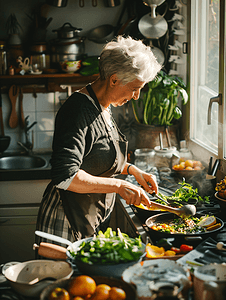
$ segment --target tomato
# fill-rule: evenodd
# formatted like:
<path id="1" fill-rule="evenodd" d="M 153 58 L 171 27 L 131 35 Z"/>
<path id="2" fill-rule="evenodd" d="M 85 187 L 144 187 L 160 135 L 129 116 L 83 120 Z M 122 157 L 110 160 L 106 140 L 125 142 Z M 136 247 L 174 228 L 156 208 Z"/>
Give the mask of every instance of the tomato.
<path id="1" fill-rule="evenodd" d="M 179 254 L 181 252 L 180 248 L 173 247 L 172 246 L 170 250 L 176 252 L 174 253 Z"/>
<path id="2" fill-rule="evenodd" d="M 192 249 L 193 251 L 193 246 L 188 245 L 184 244 L 183 243 L 180 247 L 181 252 L 186 253 L 191 251 Z"/>

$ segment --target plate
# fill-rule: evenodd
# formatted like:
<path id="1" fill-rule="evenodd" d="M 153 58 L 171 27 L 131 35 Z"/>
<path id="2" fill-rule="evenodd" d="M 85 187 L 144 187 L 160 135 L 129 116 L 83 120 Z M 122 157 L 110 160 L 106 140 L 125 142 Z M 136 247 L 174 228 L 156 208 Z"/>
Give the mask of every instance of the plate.
<path id="1" fill-rule="evenodd" d="M 31 72 L 32 75 L 39 75 L 43 73 L 43 71 L 39 71 L 35 72 Z"/>
<path id="2" fill-rule="evenodd" d="M 126 282 L 135 285 L 137 289 L 138 299 L 144 297 L 152 297 L 152 293 L 149 287 L 150 281 L 160 281 L 164 280 L 165 281 L 183 284 L 184 287 L 188 285 L 190 286 L 189 273 L 188 268 L 180 265 L 176 262 L 172 260 L 166 259 L 159 259 L 157 260 L 147 260 L 136 264 L 130 267 L 124 271 L 122 275 L 122 279 Z"/>

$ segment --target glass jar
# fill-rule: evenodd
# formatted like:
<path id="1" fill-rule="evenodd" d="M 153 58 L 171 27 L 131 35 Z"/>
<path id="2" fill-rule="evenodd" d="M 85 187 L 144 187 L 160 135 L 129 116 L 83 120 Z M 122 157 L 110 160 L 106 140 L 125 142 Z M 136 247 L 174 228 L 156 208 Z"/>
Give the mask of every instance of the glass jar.
<path id="1" fill-rule="evenodd" d="M 7 71 L 7 57 L 5 47 L 5 43 L 4 41 L 0 41 L 0 75 L 5 75 Z"/>
<path id="2" fill-rule="evenodd" d="M 183 161 L 190 160 L 194 157 L 193 156 L 191 152 L 187 147 L 186 142 L 187 141 L 183 140 L 181 141 L 180 142 L 180 148 L 179 153 L 180 157 Z"/>
<path id="3" fill-rule="evenodd" d="M 37 70 L 42 71 L 45 69 L 49 69 L 50 67 L 50 56 L 48 54 L 42 53 L 35 53 L 37 54 L 32 54 L 30 60 L 30 64 L 32 67 L 32 69 L 35 73 Z"/>
<path id="4" fill-rule="evenodd" d="M 160 168 L 166 167 L 171 169 L 172 168 L 172 164 L 173 165 L 180 161 L 179 160 L 180 157 L 176 147 L 172 146 L 174 147 L 160 149 L 160 146 L 156 146 L 154 149 L 155 153 L 154 161 L 155 163 L 155 167 Z"/>
<path id="5" fill-rule="evenodd" d="M 141 149 L 136 149 L 134 153 L 135 157 L 135 159 L 134 164 L 140 169 L 144 171 L 146 171 L 152 167 L 154 166 L 154 157 L 155 153 L 153 149 L 145 148 Z"/>

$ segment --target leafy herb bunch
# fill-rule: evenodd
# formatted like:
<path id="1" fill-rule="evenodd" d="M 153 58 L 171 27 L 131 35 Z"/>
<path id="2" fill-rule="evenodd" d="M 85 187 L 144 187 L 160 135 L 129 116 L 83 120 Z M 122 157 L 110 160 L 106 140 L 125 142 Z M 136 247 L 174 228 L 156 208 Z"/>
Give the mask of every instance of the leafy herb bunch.
<path id="1" fill-rule="evenodd" d="M 148 91 L 143 93 L 143 96 L 138 99 L 137 101 L 133 100 L 132 101 L 133 112 L 136 120 L 139 123 L 150 125 L 154 125 L 165 126 L 172 125 L 174 119 L 180 119 L 182 116 L 182 112 L 178 104 L 180 95 L 184 106 L 188 101 L 188 95 L 185 89 L 186 88 L 185 84 L 181 78 L 179 77 L 169 75 L 162 71 L 160 71 L 154 80 L 148 83 Z M 142 108 L 143 112 L 141 117 L 139 117 L 139 108 Z"/>
<path id="2" fill-rule="evenodd" d="M 171 203 L 180 206 L 182 201 L 185 202 L 187 202 L 192 199 L 192 200 L 196 200 L 199 204 L 209 203 L 210 202 L 209 198 L 211 197 L 207 196 L 201 197 L 198 193 L 198 189 L 196 188 L 194 189 L 192 185 L 188 183 L 184 182 L 186 181 L 184 179 L 183 182 L 180 182 L 181 187 L 176 190 L 173 194 L 172 196 L 166 196 L 159 193 L 163 199 L 164 199 L 171 202 Z M 161 203 L 164 204 L 166 203 Z"/>

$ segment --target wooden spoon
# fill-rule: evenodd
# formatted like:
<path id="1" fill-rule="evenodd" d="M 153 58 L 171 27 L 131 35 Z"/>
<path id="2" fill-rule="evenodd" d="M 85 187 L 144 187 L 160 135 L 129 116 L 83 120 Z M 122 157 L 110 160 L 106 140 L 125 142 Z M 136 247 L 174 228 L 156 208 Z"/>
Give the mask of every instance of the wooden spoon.
<path id="1" fill-rule="evenodd" d="M 9 96 L 11 103 L 12 106 L 11 113 L 9 121 L 9 126 L 12 128 L 16 128 L 18 124 L 18 118 L 16 110 L 16 103 L 19 92 L 19 87 L 15 85 L 12 85 L 9 90 Z"/>

